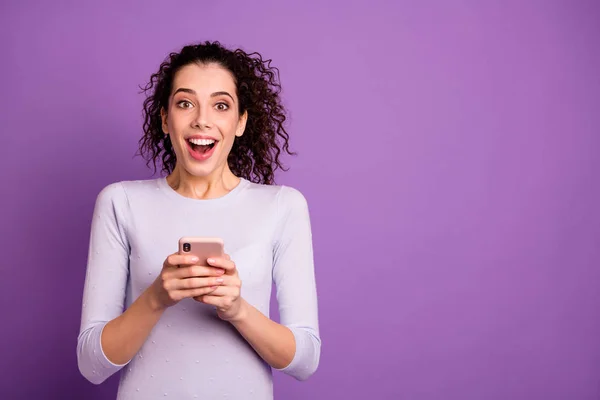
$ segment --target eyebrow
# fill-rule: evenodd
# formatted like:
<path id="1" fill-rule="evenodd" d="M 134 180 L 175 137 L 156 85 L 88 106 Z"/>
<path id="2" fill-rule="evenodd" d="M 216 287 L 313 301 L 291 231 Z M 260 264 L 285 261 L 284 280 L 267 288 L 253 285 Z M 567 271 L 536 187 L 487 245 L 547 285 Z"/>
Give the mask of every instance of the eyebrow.
<path id="1" fill-rule="evenodd" d="M 216 97 L 222 95 L 228 96 L 229 97 L 235 102 L 234 98 L 228 92 L 224 91 L 218 91 L 220 92 L 216 92 L 212 93 L 210 97 Z M 179 92 L 183 92 L 191 94 L 196 95 L 196 92 L 194 90 L 187 88 L 178 88 L 173 94 L 173 96 Z"/>

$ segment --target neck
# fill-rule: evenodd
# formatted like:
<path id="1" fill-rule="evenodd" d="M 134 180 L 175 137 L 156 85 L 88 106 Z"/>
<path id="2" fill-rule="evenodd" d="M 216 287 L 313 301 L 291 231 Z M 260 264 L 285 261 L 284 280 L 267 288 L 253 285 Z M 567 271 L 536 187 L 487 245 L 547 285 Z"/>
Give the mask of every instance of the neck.
<path id="1" fill-rule="evenodd" d="M 240 182 L 240 178 L 234 175 L 228 167 L 225 168 L 221 171 L 215 171 L 215 173 L 205 177 L 200 177 L 192 175 L 178 164 L 177 164 L 172 173 L 166 177 L 167 183 L 178 193 L 186 197 L 197 199 L 212 199 L 221 197 L 225 195 L 235 188 Z"/>

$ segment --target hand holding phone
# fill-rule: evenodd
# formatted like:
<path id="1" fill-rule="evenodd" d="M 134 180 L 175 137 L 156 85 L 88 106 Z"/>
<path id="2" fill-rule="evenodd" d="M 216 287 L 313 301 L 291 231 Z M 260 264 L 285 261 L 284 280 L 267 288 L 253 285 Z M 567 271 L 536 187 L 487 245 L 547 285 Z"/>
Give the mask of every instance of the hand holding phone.
<path id="1" fill-rule="evenodd" d="M 157 308 L 162 309 L 172 306 L 185 298 L 196 298 L 212 293 L 220 286 L 224 284 L 225 270 L 218 267 L 210 266 L 207 259 L 211 257 L 221 258 L 224 254 L 223 240 L 216 238 L 182 237 L 179 241 L 179 252 L 170 255 L 165 259 L 161 272 L 149 289 L 152 301 Z"/>
<path id="2" fill-rule="evenodd" d="M 179 240 L 179 254 L 186 255 L 193 255 L 199 258 L 199 264 L 205 268 L 211 268 L 215 271 L 222 271 L 222 280 L 216 288 L 212 292 L 192 297 L 196 301 L 216 307 L 217 313 L 220 318 L 227 321 L 233 321 L 237 319 L 242 318 L 247 309 L 243 307 L 245 303 L 241 299 L 241 281 L 234 261 L 225 253 L 222 239 L 216 238 L 184 237 Z M 211 259 L 210 263 L 207 259 Z M 190 268 L 196 268 L 196 266 Z"/>

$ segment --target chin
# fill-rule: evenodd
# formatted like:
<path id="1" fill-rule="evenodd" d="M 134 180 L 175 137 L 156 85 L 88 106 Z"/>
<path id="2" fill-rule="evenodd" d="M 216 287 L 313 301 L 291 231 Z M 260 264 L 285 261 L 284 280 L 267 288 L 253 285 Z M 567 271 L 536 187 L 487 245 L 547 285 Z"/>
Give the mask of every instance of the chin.
<path id="1" fill-rule="evenodd" d="M 202 178 L 208 177 L 214 174 L 217 170 L 216 166 L 212 165 L 205 165 L 201 166 L 197 165 L 190 165 L 188 164 L 185 168 L 186 172 L 190 175 L 195 177 Z"/>

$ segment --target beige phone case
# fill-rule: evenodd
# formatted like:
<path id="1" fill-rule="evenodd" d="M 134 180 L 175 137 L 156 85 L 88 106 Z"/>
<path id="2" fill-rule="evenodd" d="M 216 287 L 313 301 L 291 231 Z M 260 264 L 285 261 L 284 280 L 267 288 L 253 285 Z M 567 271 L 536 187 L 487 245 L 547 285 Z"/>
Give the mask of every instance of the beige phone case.
<path id="1" fill-rule="evenodd" d="M 207 265 L 207 259 L 211 257 L 222 257 L 224 254 L 224 245 L 223 240 L 219 238 L 203 237 L 182 237 L 179 241 L 179 254 L 186 255 L 195 255 L 200 259 L 199 264 Z"/>

